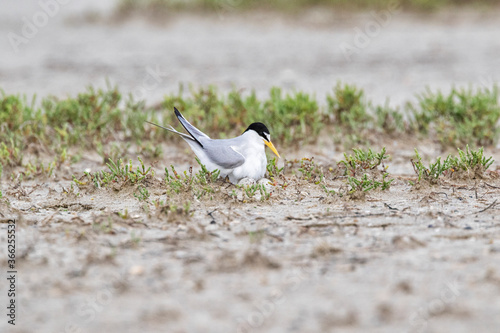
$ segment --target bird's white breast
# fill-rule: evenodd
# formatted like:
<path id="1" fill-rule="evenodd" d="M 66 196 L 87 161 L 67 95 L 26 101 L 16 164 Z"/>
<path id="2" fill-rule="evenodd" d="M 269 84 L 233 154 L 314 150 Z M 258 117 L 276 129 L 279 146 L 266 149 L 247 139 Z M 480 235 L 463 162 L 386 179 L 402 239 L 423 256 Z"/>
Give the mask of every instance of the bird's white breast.
<path id="1" fill-rule="evenodd" d="M 232 183 L 236 183 L 243 178 L 251 178 L 255 180 L 258 180 L 264 177 L 266 169 L 267 161 L 265 150 L 265 146 L 261 137 L 253 131 L 249 131 L 241 135 L 245 138 L 244 143 L 239 146 L 232 146 L 232 148 L 242 154 L 245 158 L 245 162 L 240 166 L 236 168 L 229 174 L 229 178 Z"/>

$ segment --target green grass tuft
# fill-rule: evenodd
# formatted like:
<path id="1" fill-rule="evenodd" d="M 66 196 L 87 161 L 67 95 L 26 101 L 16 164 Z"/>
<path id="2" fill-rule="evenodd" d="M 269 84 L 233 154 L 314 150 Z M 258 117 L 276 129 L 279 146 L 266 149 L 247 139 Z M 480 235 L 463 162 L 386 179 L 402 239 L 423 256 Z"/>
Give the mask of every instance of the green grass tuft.
<path id="1" fill-rule="evenodd" d="M 207 0 L 193 0 L 189 1 L 167 0 L 120 0 L 117 10 L 117 15 L 129 15 L 138 11 L 146 12 L 157 17 L 162 17 L 180 11 L 211 13 L 218 15 L 224 15 L 255 10 L 260 11 L 271 11 L 281 13 L 298 15 L 302 14 L 305 10 L 312 8 L 321 8 L 325 10 L 341 10 L 345 11 L 378 10 L 397 7 L 410 10 L 425 11 L 423 12 L 433 11 L 451 6 L 492 6 L 496 4 L 494 0 L 478 0 L 470 2 L 462 0 L 400 0 L 396 2 L 393 0 L 317 0 L 313 1 L 301 0 L 263 0 L 241 1 Z"/>
<path id="2" fill-rule="evenodd" d="M 107 165 L 109 171 L 105 170 L 99 171 L 92 173 L 88 172 L 84 172 L 84 176 L 78 179 L 73 175 L 73 183 L 76 185 L 84 186 L 92 183 L 96 188 L 101 188 L 106 187 L 111 184 L 128 185 L 133 185 L 143 183 L 147 178 L 154 177 L 154 172 L 151 167 L 146 168 L 141 158 L 138 157 L 140 164 L 135 170 L 131 159 L 127 165 L 120 158 L 116 163 L 111 159 Z"/>
<path id="3" fill-rule="evenodd" d="M 220 174 L 220 170 L 215 170 L 211 172 L 196 158 L 196 160 L 202 169 L 193 175 L 193 169 L 192 167 L 180 174 L 176 171 L 174 166 L 171 164 L 171 172 L 165 167 L 165 183 L 167 186 L 169 195 L 174 196 L 183 193 L 190 193 L 198 199 L 204 197 L 208 197 L 209 199 L 213 199 L 213 195 L 220 190 L 220 187 L 215 184 Z"/>
<path id="4" fill-rule="evenodd" d="M 367 106 L 364 100 L 364 91 L 353 85 L 346 84 L 342 85 L 340 82 L 335 86 L 333 95 L 327 95 L 327 112 L 332 115 L 334 119 L 334 123 L 348 129 L 353 131 L 365 128 L 367 124 L 373 121 L 372 116 L 367 113 Z"/>
<path id="5" fill-rule="evenodd" d="M 413 118 L 413 129 L 424 134 L 433 134 L 444 145 L 458 145 L 473 144 L 477 146 L 491 145 L 497 141 L 500 133 L 500 127 L 496 126 L 500 118 L 500 106 L 498 102 L 498 87 L 494 85 L 493 89 L 479 89 L 475 91 L 471 89 L 452 89 L 448 96 L 439 91 L 435 93 L 429 90 L 418 96 L 418 105 L 409 104 L 408 108 Z"/>
<path id="6" fill-rule="evenodd" d="M 384 164 L 384 160 L 388 159 L 390 156 L 386 154 L 386 149 L 384 146 L 378 154 L 371 149 L 366 150 L 360 149 L 353 149 L 354 155 L 348 155 L 344 153 L 344 160 L 339 161 L 339 165 L 343 165 L 345 169 L 344 173 L 347 177 L 347 183 L 349 187 L 348 193 L 352 198 L 364 197 L 363 193 L 380 188 L 382 190 L 387 190 L 394 179 L 389 177 L 389 173 L 387 173 L 387 168 Z"/>
<path id="7" fill-rule="evenodd" d="M 458 148 L 458 156 L 449 155 L 443 160 L 439 157 L 427 167 L 422 163 L 422 158 L 417 149 L 415 149 L 415 159 L 411 159 L 412 166 L 417 176 L 417 183 L 425 181 L 431 184 L 438 184 L 439 178 L 443 176 L 455 177 L 454 176 L 471 179 L 480 178 L 484 178 L 484 172 L 491 166 L 494 161 L 492 157 L 485 157 L 484 154 L 483 148 L 480 148 L 476 151 L 470 149 L 467 144 L 465 152 Z M 411 185 L 415 185 L 413 181 Z"/>

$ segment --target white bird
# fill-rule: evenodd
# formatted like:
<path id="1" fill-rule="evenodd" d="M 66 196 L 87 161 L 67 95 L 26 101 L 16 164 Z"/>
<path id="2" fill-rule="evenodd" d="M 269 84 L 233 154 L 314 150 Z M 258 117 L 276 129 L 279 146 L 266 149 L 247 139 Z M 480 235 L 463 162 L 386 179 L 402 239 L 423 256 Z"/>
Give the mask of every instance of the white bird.
<path id="1" fill-rule="evenodd" d="M 257 122 L 251 124 L 242 135 L 229 139 L 212 139 L 188 122 L 176 108 L 174 108 L 176 116 L 189 135 L 177 131 L 171 126 L 168 128 L 147 121 L 148 123 L 167 130 L 181 136 L 189 145 L 202 164 L 211 172 L 217 169 L 220 171 L 220 177 L 229 177 L 230 183 L 237 184 L 242 178 L 249 178 L 257 181 L 265 176 L 267 161 L 265 150 L 265 144 L 280 158 L 279 154 L 271 141 L 269 130 L 263 123 Z"/>

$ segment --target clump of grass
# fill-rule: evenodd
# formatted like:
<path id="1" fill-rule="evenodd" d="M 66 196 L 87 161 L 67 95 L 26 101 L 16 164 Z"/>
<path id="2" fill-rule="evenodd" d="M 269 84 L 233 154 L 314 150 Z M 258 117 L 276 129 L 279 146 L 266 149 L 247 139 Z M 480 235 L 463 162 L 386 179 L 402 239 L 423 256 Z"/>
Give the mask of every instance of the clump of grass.
<path id="1" fill-rule="evenodd" d="M 269 178 L 272 180 L 273 180 L 283 174 L 284 167 L 279 168 L 277 164 L 277 159 L 275 158 L 273 158 L 269 160 L 266 166 L 266 169 L 268 173 Z"/>
<path id="2" fill-rule="evenodd" d="M 124 183 L 136 184 L 143 181 L 147 176 L 154 177 L 154 172 L 151 167 L 146 168 L 141 158 L 137 157 L 140 163 L 140 166 L 137 166 L 135 172 L 132 163 L 130 159 L 128 165 L 124 163 L 120 158 L 116 164 L 112 159 L 107 164 L 110 171 L 108 174 L 110 179 L 113 181 L 120 181 Z"/>
<path id="3" fill-rule="evenodd" d="M 362 177 L 358 178 L 348 176 L 347 180 L 350 187 L 349 194 L 352 194 L 356 192 L 367 192 L 376 189 L 380 187 L 382 191 L 389 188 L 391 183 L 394 179 L 387 179 L 389 175 L 388 173 L 383 173 L 381 182 L 376 180 L 365 173 Z"/>
<path id="4" fill-rule="evenodd" d="M 442 176 L 457 176 L 468 179 L 483 178 L 485 172 L 491 165 L 494 162 L 492 157 L 485 158 L 483 148 L 481 148 L 476 151 L 470 150 L 467 144 L 465 152 L 458 148 L 458 156 L 449 155 L 443 160 L 439 157 L 427 167 L 422 163 L 422 158 L 417 149 L 415 149 L 415 159 L 411 159 L 412 166 L 417 176 L 417 183 L 424 181 L 430 184 L 438 184 L 439 178 Z M 416 185 L 412 181 L 411 185 Z"/>
<path id="5" fill-rule="evenodd" d="M 386 154 L 386 149 L 384 146 L 379 153 L 374 152 L 370 147 L 368 150 L 353 148 L 354 155 L 347 155 L 347 153 L 344 153 L 344 159 L 338 163 L 341 164 L 345 167 L 345 175 L 355 176 L 360 173 L 364 173 L 368 170 L 373 170 L 382 164 L 382 167 L 385 171 L 386 167 L 383 164 L 385 160 L 389 158 L 389 155 Z"/>
<path id="6" fill-rule="evenodd" d="M 492 156 L 488 157 L 484 156 L 484 151 L 482 147 L 476 151 L 470 150 L 467 144 L 465 152 L 458 148 L 458 156 L 451 158 L 450 163 L 455 173 L 461 173 L 473 178 L 483 178 L 484 173 L 491 165 L 494 161 Z"/>
<path id="7" fill-rule="evenodd" d="M 237 187 L 243 190 L 243 192 L 248 199 L 253 199 L 259 192 L 260 196 L 260 201 L 266 201 L 270 199 L 272 194 L 268 192 L 264 184 L 253 184 L 251 185 L 247 185 L 245 186 L 241 185 L 237 185 Z M 235 197 L 237 196 L 235 191 L 234 190 L 232 196 Z M 247 200 L 242 200 L 245 201 Z"/>
<path id="8" fill-rule="evenodd" d="M 390 0 L 317 0 L 313 1 L 297 0 L 264 0 L 242 1 L 200 0 L 185 1 L 171 0 L 121 0 L 117 8 L 117 14 L 119 17 L 132 15 L 138 11 L 146 13 L 159 19 L 176 11 L 181 11 L 211 13 L 215 15 L 225 15 L 256 10 L 260 11 L 265 10 L 269 10 L 280 13 L 298 15 L 302 14 L 306 10 L 312 8 L 323 8 L 327 10 L 345 10 L 350 11 L 365 10 L 378 10 L 396 7 L 414 10 L 425 11 L 430 11 L 437 10 L 450 5 L 459 6 L 470 4 L 462 0 L 436 0 L 432 1 L 424 0 L 401 0 L 397 2 Z M 490 6 L 494 4 L 494 0 L 478 0 L 473 3 L 474 6 L 482 5 L 485 6 Z"/>
<path id="9" fill-rule="evenodd" d="M 135 103 L 131 100 L 124 100 L 116 87 L 105 90 L 89 87 L 87 91 L 79 94 L 76 98 L 69 98 L 61 100 L 51 97 L 42 100 L 42 105 L 39 117 L 42 124 L 53 130 L 55 134 L 55 141 L 65 145 L 79 145 L 89 148 L 94 148 L 99 144 L 107 143 L 115 138 L 118 132 L 124 133 L 126 138 L 138 140 L 145 135 L 143 124 L 147 117 L 143 110 L 142 102 Z M 42 133 L 45 137 L 48 133 Z M 125 106 L 121 106 L 122 102 Z"/>
<path id="10" fill-rule="evenodd" d="M 20 146 L 14 143 L 12 138 L 8 143 L 2 142 L 0 144 L 0 165 L 11 166 L 17 166 L 22 164 L 23 156 Z"/>
<path id="11" fill-rule="evenodd" d="M 141 164 L 134 169 L 131 159 L 127 165 L 120 158 L 116 163 L 111 160 L 107 164 L 109 171 L 107 170 L 98 171 L 93 173 L 88 172 L 84 172 L 84 176 L 79 180 L 73 175 L 73 182 L 77 185 L 85 185 L 92 184 L 97 188 L 101 188 L 106 187 L 111 184 L 116 184 L 120 186 L 127 185 L 134 185 L 143 182 L 148 178 L 154 177 L 154 170 L 150 167 L 146 168 L 141 158 L 137 157 L 140 163 Z M 83 177 L 86 181 L 82 180 Z"/>
<path id="12" fill-rule="evenodd" d="M 298 141 L 305 142 L 314 142 L 316 139 L 322 127 L 322 124 L 317 103 L 310 95 L 300 92 L 293 94 L 288 94 L 283 97 L 281 89 L 275 87 L 270 90 L 270 99 L 264 103 L 265 114 L 272 116 L 265 121 L 273 125 L 273 135 L 277 136 L 283 143 L 290 144 Z"/>
<path id="13" fill-rule="evenodd" d="M 261 201 L 265 201 L 270 199 L 271 197 L 271 193 L 268 192 L 267 189 L 264 184 L 260 184 L 259 193 L 260 191 L 261 197 Z"/>
<path id="14" fill-rule="evenodd" d="M 375 107 L 375 128 L 382 132 L 390 135 L 402 133 L 407 130 L 408 125 L 404 118 L 402 113 L 397 109 L 391 108 L 387 103 L 382 106 L 380 105 Z"/>
<path id="15" fill-rule="evenodd" d="M 63 164 L 68 161 L 68 155 L 66 149 L 62 149 L 53 157 L 52 161 L 44 162 L 37 157 L 35 160 L 31 160 L 27 163 L 22 165 L 22 169 L 17 173 L 13 173 L 11 177 L 15 177 L 20 180 L 28 179 L 32 179 L 39 176 L 46 177 L 55 177 L 55 171 L 60 169 Z M 0 162 L 0 169 L 2 168 Z"/>
<path id="16" fill-rule="evenodd" d="M 366 173 L 361 177 L 355 177 L 347 176 L 347 183 L 349 187 L 348 191 L 348 195 L 353 199 L 364 199 L 366 192 L 380 188 L 382 190 L 387 190 L 390 186 L 394 179 L 389 177 L 388 173 L 384 172 L 380 181 L 375 177 Z"/>
<path id="17" fill-rule="evenodd" d="M 134 193 L 134 197 L 135 197 L 140 201 L 146 201 L 149 199 L 150 195 L 150 194 L 146 187 L 142 185 L 139 185 Z"/>
<path id="18" fill-rule="evenodd" d="M 276 158 L 269 159 L 266 168 L 268 173 L 268 177 L 272 186 L 279 186 L 283 189 L 287 187 L 289 183 L 286 177 L 284 172 L 285 166 L 281 167 L 282 168 L 278 167 Z"/>
<path id="19" fill-rule="evenodd" d="M 365 127 L 369 124 L 373 122 L 372 116 L 367 111 L 367 105 L 364 100 L 364 91 L 353 85 L 345 84 L 338 82 L 334 89 L 333 95 L 327 95 L 327 112 L 333 116 L 334 123 L 349 130 L 358 130 Z"/>
<path id="20" fill-rule="evenodd" d="M 25 168 L 23 172 L 22 171 L 23 176 L 30 178 L 32 178 L 36 176 L 43 176 L 50 177 L 53 175 L 55 168 L 56 170 L 56 165 L 55 161 L 53 161 L 46 164 L 46 165 L 42 162 L 34 163 L 30 162 L 24 166 Z"/>
<path id="21" fill-rule="evenodd" d="M 493 89 L 479 89 L 475 91 L 471 89 L 454 89 L 447 95 L 439 91 L 435 94 L 429 90 L 418 96 L 418 105 L 408 104 L 408 108 L 413 116 L 413 129 L 424 134 L 434 133 L 442 145 L 464 145 L 468 143 L 473 143 L 478 146 L 493 144 L 497 140 L 500 133 L 500 128 L 496 125 L 500 119 L 500 106 L 498 102 L 498 87 L 494 85 Z"/>
<path id="22" fill-rule="evenodd" d="M 300 166 L 298 170 L 301 174 L 300 178 L 314 183 L 317 185 L 324 180 L 324 176 L 323 169 L 314 162 L 314 157 L 309 158 L 302 158 L 300 161 Z"/>
<path id="23" fill-rule="evenodd" d="M 297 159 L 286 162 L 288 170 L 292 170 L 292 173 L 296 175 L 297 178 L 316 185 L 320 186 L 323 191 L 328 195 L 334 195 L 338 193 L 334 190 L 329 188 L 327 182 L 327 178 L 336 177 L 338 172 L 338 168 L 334 167 L 329 167 L 327 170 L 324 166 L 318 165 L 314 160 L 314 156 L 309 158 L 303 158 L 299 160 Z M 297 170 L 299 174 L 296 173 Z"/>
<path id="24" fill-rule="evenodd" d="M 384 105 L 373 106 L 371 102 L 367 101 L 364 95 L 364 91 L 353 85 L 338 83 L 334 88 L 333 94 L 327 95 L 326 121 L 338 127 L 339 131 L 339 135 L 335 141 L 343 142 L 346 147 L 351 147 L 355 145 L 368 144 L 367 138 L 371 137 L 374 131 L 381 133 L 392 134 L 399 134 L 404 132 L 407 127 L 407 122 L 399 110 L 390 107 L 388 102 Z"/>
<path id="25" fill-rule="evenodd" d="M 416 158 L 411 160 L 412 165 L 417 176 L 417 184 L 424 180 L 430 184 L 437 184 L 440 176 L 451 169 L 450 156 L 449 156 L 441 162 L 441 157 L 438 157 L 434 163 L 430 163 L 428 168 L 422 162 L 422 158 L 419 153 L 415 147 L 415 154 Z M 412 186 L 414 184 L 411 182 Z"/>
<path id="26" fill-rule="evenodd" d="M 196 158 L 197 163 L 200 165 L 201 169 L 194 175 L 192 167 L 180 174 L 176 171 L 174 166 L 171 164 L 171 172 L 165 167 L 165 182 L 169 190 L 169 195 L 173 196 L 182 193 L 191 193 L 198 199 L 205 197 L 209 197 L 209 199 L 213 199 L 214 194 L 219 191 L 219 187 L 215 184 L 220 174 L 220 170 L 215 170 L 211 172 Z"/>
<path id="27" fill-rule="evenodd" d="M 366 192 L 380 188 L 382 190 L 387 190 L 394 179 L 389 177 L 389 173 L 387 172 L 387 168 L 384 164 L 384 161 L 390 157 L 386 153 L 386 148 L 384 146 L 378 154 L 371 149 L 366 150 L 353 148 L 354 155 L 348 155 L 344 152 L 344 160 L 339 161 L 339 165 L 343 165 L 345 169 L 344 173 L 347 177 L 348 195 L 354 198 L 364 198 Z"/>
<path id="28" fill-rule="evenodd" d="M 131 218 L 127 208 L 122 212 L 117 212 L 117 215 L 121 218 L 125 220 L 129 219 L 130 218 Z"/>

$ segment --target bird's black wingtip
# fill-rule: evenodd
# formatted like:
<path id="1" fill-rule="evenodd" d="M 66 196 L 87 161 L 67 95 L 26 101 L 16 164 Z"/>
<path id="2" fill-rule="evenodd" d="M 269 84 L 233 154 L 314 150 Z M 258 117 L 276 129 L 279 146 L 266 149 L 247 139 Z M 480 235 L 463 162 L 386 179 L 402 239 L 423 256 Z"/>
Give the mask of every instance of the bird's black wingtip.
<path id="1" fill-rule="evenodd" d="M 174 107 L 174 111 L 176 116 L 179 117 L 184 118 L 181 113 L 180 113 L 176 107 Z"/>

